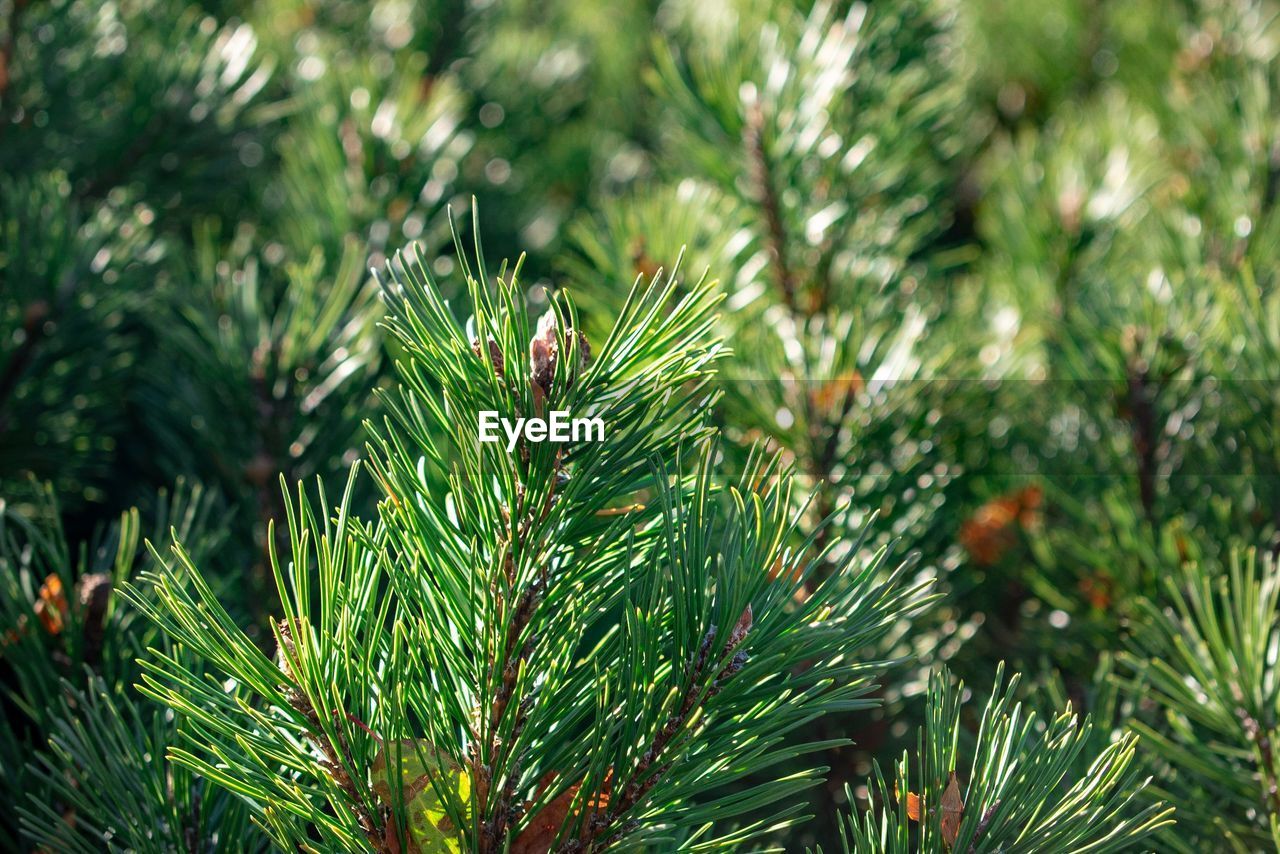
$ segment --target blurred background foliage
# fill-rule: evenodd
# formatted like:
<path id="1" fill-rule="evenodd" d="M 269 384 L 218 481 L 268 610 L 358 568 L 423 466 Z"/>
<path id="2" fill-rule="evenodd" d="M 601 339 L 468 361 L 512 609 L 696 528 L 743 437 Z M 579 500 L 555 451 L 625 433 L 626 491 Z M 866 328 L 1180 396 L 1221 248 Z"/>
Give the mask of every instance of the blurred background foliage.
<path id="1" fill-rule="evenodd" d="M 1280 25 L 1271 0 L 757 2 L 753 0 L 438 0 L 0 0 L 0 517 L 15 518 L 4 543 L 5 609 L 12 616 L 40 601 L 46 573 L 61 574 L 68 592 L 94 573 L 130 574 L 141 555 L 110 544 L 157 520 L 161 539 L 178 500 L 188 524 L 206 528 L 231 607 L 260 622 L 268 521 L 284 513 L 278 479 L 339 478 L 361 451 L 391 359 L 367 269 L 415 241 L 443 276 L 452 270 L 446 213 L 477 202 L 491 265 L 523 253 L 533 303 L 546 287 L 569 286 L 600 329 L 632 281 L 681 262 L 684 278 L 715 277 L 728 297 L 721 329 L 737 355 L 724 367 L 719 419 L 730 464 L 760 441 L 784 451 L 805 480 L 812 525 L 834 513 L 830 537 L 873 525 L 868 547 L 896 539 L 943 596 L 876 652 L 910 659 L 884 679 L 882 710 L 816 724 L 858 743 L 824 756 L 830 783 L 813 797 L 818 819 L 779 841 L 793 848 L 831 839 L 847 782 L 864 798 L 871 759 L 897 757 L 921 718 L 929 671 L 943 661 L 980 695 L 995 687 L 998 658 L 1115 727 L 1127 716 L 1175 746 L 1190 727 L 1172 687 L 1147 700 L 1142 675 L 1177 626 L 1152 627 L 1169 577 L 1192 569 L 1217 578 L 1242 549 L 1280 550 L 1280 215 Z M 125 692 L 134 631 L 122 617 L 94 663 L 58 648 L 72 630 L 27 635 L 0 653 L 10 723 L 4 774 L 12 791 L 48 786 L 47 803 L 76 803 L 55 769 L 76 761 L 70 730 L 30 768 L 18 759 L 57 732 L 58 702 L 32 704 L 32 659 L 48 655 L 40 697 L 107 686 L 96 716 Z M 1276 776 L 1256 734 L 1280 726 L 1274 697 L 1269 712 L 1211 722 L 1248 784 L 1205 770 L 1179 778 L 1169 750 L 1150 758 L 1188 808 L 1183 839 L 1216 839 L 1210 802 L 1229 789 L 1233 840 L 1271 839 L 1261 794 Z M 164 742 L 148 710 L 100 729 Z M 0 839 L 17 840 L 19 817 L 7 797 Z"/>

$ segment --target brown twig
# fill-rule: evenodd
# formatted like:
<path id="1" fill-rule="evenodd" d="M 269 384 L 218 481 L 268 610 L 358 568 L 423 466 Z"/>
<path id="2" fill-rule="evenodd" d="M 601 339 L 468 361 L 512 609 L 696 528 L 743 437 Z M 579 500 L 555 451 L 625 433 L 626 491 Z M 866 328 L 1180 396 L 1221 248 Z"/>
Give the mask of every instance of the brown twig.
<path id="1" fill-rule="evenodd" d="M 535 638 L 529 635 L 517 651 L 520 638 L 525 632 L 540 601 L 545 588 L 547 574 L 545 566 L 537 578 L 522 593 L 508 627 L 500 660 L 503 664 L 500 683 L 491 704 L 487 730 L 487 748 L 485 753 L 490 771 L 502 765 L 516 744 L 526 722 L 532 701 L 532 696 L 523 698 L 518 705 L 512 731 L 504 743 L 499 737 L 499 730 L 513 699 L 517 680 L 521 671 L 531 655 Z M 482 827 L 480 849 L 482 853 L 501 850 L 507 831 L 518 818 L 515 789 L 518 782 L 518 763 L 508 769 L 497 803 Z M 478 767 L 480 757 L 476 755 L 474 764 Z"/>
<path id="2" fill-rule="evenodd" d="M 275 548 L 282 552 L 289 546 L 288 534 L 283 522 L 287 517 L 287 509 L 278 478 L 283 476 L 288 484 L 297 482 L 297 471 L 288 461 L 288 418 L 296 409 L 296 395 L 291 372 L 283 372 L 286 379 L 283 395 L 275 395 L 270 377 L 272 364 L 279 365 L 279 342 L 264 340 L 254 350 L 248 380 L 255 409 L 258 450 L 254 458 L 243 468 L 242 475 L 254 491 L 262 534 L 260 559 L 252 565 L 250 581 L 258 594 L 266 593 L 271 583 L 270 557 L 272 543 L 268 542 L 273 521 L 275 525 Z M 266 609 L 270 596 L 255 594 L 253 605 L 260 621 L 269 616 Z"/>
<path id="3" fill-rule="evenodd" d="M 785 303 L 794 314 L 798 308 L 794 277 L 789 265 L 786 232 L 782 217 L 781 205 L 774 184 L 772 172 L 764 147 L 764 113 L 757 102 L 749 106 L 744 133 L 750 176 L 756 190 L 768 233 L 769 245 L 773 258 L 778 285 Z"/>
<path id="4" fill-rule="evenodd" d="M 499 738 L 500 727 L 508 712 L 520 673 L 531 656 L 537 639 L 531 633 L 520 643 L 546 591 L 549 579 L 549 566 L 544 561 L 537 575 L 520 593 L 503 639 L 501 655 L 491 662 L 491 668 L 496 669 L 501 661 L 501 678 L 490 707 L 484 754 L 473 753 L 472 764 L 478 779 L 486 779 L 485 790 L 493 770 L 502 767 L 514 751 L 528 718 L 533 700 L 533 695 L 523 697 L 518 704 L 511 732 L 505 742 Z M 507 832 L 519 819 L 523 809 L 518 800 L 516 790 L 519 780 L 519 758 L 506 771 L 503 785 L 493 810 L 482 825 L 479 843 L 481 854 L 502 850 Z M 501 570 L 509 592 L 517 580 L 514 545 L 508 545 L 501 563 Z M 549 512 L 555 496 L 555 483 L 562 470 L 562 457 L 557 453 L 551 489 L 541 511 L 541 519 Z M 523 517 L 514 540 L 522 545 L 533 527 L 534 518 L 523 514 L 523 507 L 516 510 Z"/>
<path id="5" fill-rule="evenodd" d="M 1146 519 L 1154 526 L 1156 522 L 1155 510 L 1157 457 L 1155 415 L 1151 399 L 1148 368 L 1139 364 L 1130 364 L 1127 380 L 1127 406 L 1134 449 L 1137 459 L 1137 470 L 1140 499 Z"/>
<path id="6" fill-rule="evenodd" d="M 978 844 L 986 832 L 996 812 L 1001 804 L 1001 800 L 996 800 L 983 814 L 975 831 L 972 841 L 968 850 L 970 854 L 977 854 Z"/>
<path id="7" fill-rule="evenodd" d="M 1265 794 L 1272 816 L 1280 816 L 1280 786 L 1276 778 L 1275 760 L 1270 731 L 1264 730 L 1253 716 L 1242 707 L 1237 709 L 1236 713 L 1248 738 L 1258 752 L 1261 779 L 1266 789 Z"/>
<path id="8" fill-rule="evenodd" d="M 202 849 L 202 841 L 200 833 L 200 814 L 202 806 L 202 793 L 200 788 L 194 786 L 191 792 L 190 808 L 185 818 L 183 832 L 184 840 L 188 854 L 198 854 Z"/>
<path id="9" fill-rule="evenodd" d="M 277 623 L 280 640 L 280 667 L 288 682 L 284 687 L 287 702 L 307 721 L 307 736 L 324 756 L 321 764 L 346 797 L 349 807 L 370 844 L 380 854 L 390 854 L 398 848 L 389 843 L 384 831 L 387 824 L 386 819 L 376 820 L 366 805 L 366 799 L 346 769 L 355 765 L 341 730 L 336 730 L 337 745 L 327 736 L 313 703 L 307 695 L 295 682 L 293 674 L 293 662 L 297 662 L 297 650 L 287 622 L 282 620 Z"/>
<path id="10" fill-rule="evenodd" d="M 667 717 L 662 727 L 655 733 L 627 783 L 611 801 L 607 812 L 593 814 L 583 828 L 581 836 L 562 845 L 559 850 L 563 854 L 580 854 L 604 850 L 635 828 L 636 822 L 623 822 L 624 818 L 665 775 L 675 761 L 669 758 L 659 764 L 679 735 L 686 729 L 696 710 L 718 694 L 726 681 L 741 671 L 747 659 L 746 652 L 735 652 L 751 628 L 751 612 L 748 606 L 715 661 L 731 655 L 731 659 L 705 687 L 704 680 L 718 630 L 714 625 L 709 628 L 687 668 L 687 685 L 678 710 Z M 600 803 L 605 795 L 602 791 L 595 796 L 595 802 Z M 611 827 L 616 828 L 608 836 L 603 835 Z"/>
<path id="11" fill-rule="evenodd" d="M 549 585 L 550 564 L 543 559 L 534 578 L 518 593 L 499 652 L 489 662 L 491 674 L 501 668 L 500 680 L 489 709 L 486 732 L 477 740 L 485 742 L 483 751 L 473 744 L 471 761 L 479 802 L 486 804 L 494 773 L 500 770 L 505 775 L 495 805 L 480 826 L 479 851 L 483 854 L 504 850 L 508 832 L 519 821 L 525 808 L 517 796 L 522 756 L 514 755 L 534 702 L 534 693 L 522 697 L 516 706 L 512 729 L 504 741 L 498 734 L 515 698 L 518 678 L 532 656 L 538 637 L 528 629 Z M 548 517 L 558 497 L 557 489 L 565 475 L 563 447 L 556 452 L 546 497 L 540 507 L 527 507 L 528 491 L 520 486 L 514 511 L 505 515 L 520 520 L 498 566 L 504 586 L 498 598 L 499 617 L 505 617 L 508 597 L 514 596 L 519 576 L 515 553 L 526 551 L 534 527 Z M 532 368 L 529 378 L 537 409 L 551 395 L 560 351 L 555 327 L 540 328 L 530 344 Z M 575 342 L 580 370 L 591 356 L 588 341 L 581 332 L 566 330 L 566 341 Z M 506 361 L 492 339 L 487 348 L 496 373 L 502 377 Z M 530 458 L 527 445 L 521 443 L 519 459 L 527 464 Z M 478 339 L 472 343 L 477 357 L 484 352 Z M 494 587 L 500 584 L 495 572 Z"/>

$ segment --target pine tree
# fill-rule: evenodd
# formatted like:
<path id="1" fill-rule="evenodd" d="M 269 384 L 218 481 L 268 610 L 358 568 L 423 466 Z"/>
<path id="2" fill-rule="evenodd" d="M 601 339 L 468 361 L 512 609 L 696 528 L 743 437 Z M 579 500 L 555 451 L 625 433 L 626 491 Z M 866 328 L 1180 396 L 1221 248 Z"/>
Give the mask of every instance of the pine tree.
<path id="1" fill-rule="evenodd" d="M 1016 676 L 1004 685 L 1002 664 L 996 669 L 996 686 L 981 715 L 976 743 L 966 749 L 960 745 L 963 686 L 953 685 L 945 671 L 938 671 L 930 681 L 925 727 L 920 735 L 916 768 L 905 756 L 897 765 L 892 787 L 877 770 L 874 787 L 883 806 L 850 817 L 840 832 L 845 851 L 1100 851 L 1130 850 L 1163 826 L 1169 826 L 1171 809 L 1162 804 L 1135 804 L 1146 783 L 1138 779 L 1137 738 L 1126 734 L 1090 756 L 1093 723 L 1087 717 L 1082 723 L 1069 708 L 1042 723 L 1016 700 Z M 913 838 L 912 825 L 919 825 L 918 838 Z"/>
<path id="2" fill-rule="evenodd" d="M 0 456 L 8 502 L 33 501 L 26 472 L 53 483 L 68 502 L 101 501 L 111 470 L 109 458 L 127 428 L 127 418 L 117 405 L 130 386 L 134 353 L 145 333 L 143 284 L 154 271 L 155 240 L 148 225 L 149 209 L 132 212 L 124 205 L 107 204 L 86 210 L 73 197 L 66 173 L 53 172 L 21 177 L 7 175 L 0 190 L 0 211 L 5 227 L 0 232 L 0 255 L 6 272 L 1 305 L 6 330 L 0 367 Z"/>
<path id="3" fill-rule="evenodd" d="M 948 328 L 956 298 L 937 283 L 957 259 L 956 215 L 950 197 L 972 143 L 945 105 L 962 91 L 952 20 L 941 4 L 910 0 L 871 6 L 824 4 L 795 8 L 746 3 L 683 5 L 658 46 L 649 83 L 664 114 L 661 185 L 618 201 L 574 229 L 580 255 L 569 264 L 571 279 L 599 304 L 616 300 L 620 283 L 670 267 L 682 255 L 687 269 L 723 274 L 724 333 L 736 356 L 716 378 L 725 395 L 716 415 L 727 441 L 726 454 L 740 466 L 760 440 L 784 454 L 804 480 L 805 526 L 820 547 L 835 541 L 837 555 L 874 516 L 874 542 L 922 549 L 934 561 L 918 568 L 919 577 L 935 579 L 956 562 L 940 553 L 956 534 L 947 503 L 961 499 L 968 484 L 954 474 L 984 461 L 965 442 L 987 400 L 977 384 L 976 347 Z M 924 685 L 926 667 L 950 656 L 977 627 L 945 601 L 886 635 L 875 655 L 910 659 L 918 672 L 889 679 L 887 712 L 815 722 L 816 736 L 855 734 L 861 751 L 882 749 L 902 705 L 900 685 Z M 860 755 L 834 749 L 823 759 L 837 768 L 813 807 L 829 814 L 840 804 L 842 784 Z M 973 585 L 961 577 L 956 594 L 973 595 Z"/>
<path id="4" fill-rule="evenodd" d="M 821 745 L 782 740 L 815 715 L 864 706 L 874 673 L 885 665 L 844 653 L 868 645 L 920 598 L 897 571 L 881 573 L 884 551 L 862 566 L 851 551 L 798 610 L 785 607 L 831 549 L 807 556 L 811 535 L 797 546 L 790 477 L 778 461 L 758 456 L 737 483 L 718 477 L 701 407 L 720 347 L 710 335 L 715 299 L 705 284 L 680 297 L 671 279 L 635 289 L 605 342 L 590 346 L 570 298 L 562 293 L 536 325 L 519 299 L 519 263 L 492 286 L 477 243 L 475 264 L 463 264 L 471 311 L 456 318 L 421 258 L 392 265 L 384 289 L 401 355 L 399 389 L 386 397 L 391 416 L 377 435 L 368 466 L 384 492 L 376 523 L 350 513 L 350 493 L 331 511 L 323 490 L 289 505 L 288 550 L 273 560 L 284 616 L 275 623 L 276 659 L 261 653 L 228 614 L 183 547 L 130 596 L 172 639 L 217 670 L 213 680 L 172 655 L 146 661 L 145 693 L 190 715 L 192 740 L 172 753 L 177 761 L 243 795 L 277 844 L 288 848 L 314 837 L 332 849 L 598 850 L 610 845 L 736 845 L 796 819 L 787 797 L 815 782 L 812 772 L 735 788 L 730 785 Z M 513 419 L 561 408 L 604 420 L 609 432 L 602 443 L 521 443 L 512 451 L 477 441 L 475 413 L 491 409 Z M 228 679 L 252 692 L 247 703 L 220 687 Z"/>
<path id="5" fill-rule="evenodd" d="M 252 836 L 232 799 L 170 765 L 163 751 L 183 725 L 168 708 L 140 702 L 132 684 L 140 677 L 137 660 L 148 647 L 169 648 L 166 641 L 117 592 L 150 559 L 142 543 L 143 526 L 136 508 L 87 543 L 68 542 L 50 488 L 31 489 L 40 502 L 38 522 L 0 505 L 0 568 L 5 572 L 0 601 L 7 629 L 0 641 L 0 663 L 7 673 L 4 707 L 8 724 L 0 741 L 4 762 L 0 782 L 5 796 L 0 828 L 6 847 L 19 850 L 19 821 L 27 841 L 56 850 L 98 850 L 107 841 L 136 851 L 202 847 L 205 839 L 238 845 Z M 171 531 L 199 555 L 213 555 L 226 544 L 226 532 L 213 515 L 213 501 L 199 488 L 180 487 L 155 502 L 161 511 L 152 528 L 154 541 L 163 543 Z"/>
<path id="6" fill-rule="evenodd" d="M 114 4 L 57 0 L 47 3 L 11 0 L 3 8 L 4 31 L 0 46 L 0 169 L 4 171 L 2 253 L 5 267 L 0 313 L 14 333 L 0 341 L 0 470 L 16 501 L 29 472 L 54 483 L 71 513 L 88 503 L 91 516 L 108 516 L 172 483 L 175 473 L 108 495 L 108 485 L 121 476 L 121 459 L 135 455 L 131 437 L 139 430 L 138 413 L 125 404 L 140 385 L 154 345 L 156 283 L 177 246 L 172 240 L 197 214 L 230 216 L 250 183 L 250 173 L 238 166 L 262 147 L 257 109 L 266 77 L 249 27 L 217 21 L 184 4 L 142 1 Z M 75 534 L 85 536 L 95 525 L 77 523 Z M 171 51 L 171 38 L 183 46 Z"/>
<path id="7" fill-rule="evenodd" d="M 1274 662 L 1267 652 L 1274 644 L 1278 627 L 1280 576 L 1275 557 L 1235 551 L 1225 564 L 1187 562 L 1167 579 L 1164 597 L 1141 602 L 1142 630 L 1136 633 L 1134 654 L 1127 657 L 1134 691 L 1154 709 L 1134 723 L 1159 772 L 1157 792 L 1179 804 L 1179 832 L 1167 834 L 1161 844 L 1169 850 L 1192 851 L 1225 844 L 1233 851 L 1258 850 L 1280 844 L 1280 813 L 1276 806 L 1277 765 L 1272 746 L 1278 703 Z"/>
<path id="8" fill-rule="evenodd" d="M 1271 654 L 1280 527 L 1276 261 L 1278 11 L 1274 0 L 755 2 L 482 3 L 325 0 L 0 0 L 0 711 L 0 848 L 19 850 L 467 849 L 635 848 L 921 850 L 1256 850 L 1277 847 Z M 564 404 L 621 425 L 600 444 L 475 444 L 479 409 L 531 416 Z M 476 196 L 487 247 L 455 245 L 446 210 Z"/>
<path id="9" fill-rule="evenodd" d="M 168 752 L 179 743 L 183 726 L 161 711 L 117 694 L 98 678 L 82 689 L 69 688 L 48 739 L 48 749 L 36 754 L 30 765 L 38 798 L 25 789 L 26 800 L 19 807 L 24 838 L 44 851 L 95 852 L 107 847 L 135 851 L 265 851 L 267 839 L 249 821 L 249 810 L 232 792 L 195 776 L 169 758 Z"/>

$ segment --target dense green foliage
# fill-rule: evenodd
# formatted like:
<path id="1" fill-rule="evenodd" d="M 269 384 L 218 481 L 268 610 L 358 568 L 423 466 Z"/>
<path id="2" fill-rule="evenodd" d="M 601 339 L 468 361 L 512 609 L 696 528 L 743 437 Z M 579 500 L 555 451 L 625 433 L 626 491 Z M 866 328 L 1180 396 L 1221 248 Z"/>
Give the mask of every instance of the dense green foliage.
<path id="1" fill-rule="evenodd" d="M 1280 635 L 1280 5 L 1271 0 L 1005 0 L 485 2 L 478 0 L 0 0 L 0 707 L 0 846 L 7 850 L 473 849 L 526 851 L 767 845 L 859 850 L 1280 849 L 1280 699 L 1274 649 Z M 607 419 L 600 445 L 477 445 L 476 412 L 539 413 L 552 403 Z"/>

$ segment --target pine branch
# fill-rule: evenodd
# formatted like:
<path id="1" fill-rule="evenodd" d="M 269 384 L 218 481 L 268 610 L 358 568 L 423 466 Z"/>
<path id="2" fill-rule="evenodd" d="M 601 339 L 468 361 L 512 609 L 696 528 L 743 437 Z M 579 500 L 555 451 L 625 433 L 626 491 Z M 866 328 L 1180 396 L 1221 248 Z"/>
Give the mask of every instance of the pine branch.
<path id="1" fill-rule="evenodd" d="M 725 682 L 741 671 L 747 660 L 745 653 L 735 653 L 751 629 L 752 618 L 749 606 L 734 628 L 718 656 L 711 657 L 718 628 L 709 627 L 694 659 L 690 661 L 686 671 L 686 688 L 677 711 L 669 716 L 647 746 L 628 782 L 621 790 L 621 796 L 611 801 L 609 810 L 603 814 L 593 814 L 585 826 L 582 838 L 565 843 L 559 850 L 564 854 L 599 851 L 608 848 L 635 827 L 622 822 L 623 818 L 648 794 L 678 762 L 674 757 L 654 767 L 667 753 L 677 738 L 686 731 L 695 714 L 720 692 Z M 705 684 L 708 665 L 727 659 L 728 663 L 714 676 L 709 685 Z M 596 791 L 595 802 L 603 802 L 605 791 Z M 613 834 L 604 835 L 610 828 L 614 828 Z"/>
<path id="2" fill-rule="evenodd" d="M 1238 707 L 1236 712 L 1246 737 L 1258 755 L 1258 765 L 1265 797 L 1268 803 L 1270 816 L 1280 818 L 1280 787 L 1277 782 L 1275 758 L 1272 746 L 1272 732 L 1265 730 L 1244 707 Z"/>
<path id="3" fill-rule="evenodd" d="M 1133 621 L 1135 650 L 1122 658 L 1130 677 L 1124 685 L 1128 693 L 1154 706 L 1155 715 L 1138 717 L 1133 724 L 1158 767 L 1178 769 L 1160 778 L 1158 794 L 1177 803 L 1181 818 L 1179 832 L 1169 835 L 1170 846 L 1179 850 L 1196 850 L 1226 841 L 1235 848 L 1248 849 L 1271 845 L 1280 807 L 1277 787 L 1274 722 L 1280 709 L 1280 689 L 1274 675 L 1278 664 L 1262 651 L 1271 647 L 1280 623 L 1280 563 L 1251 551 L 1233 551 L 1226 563 L 1187 561 L 1172 568 L 1163 597 L 1139 601 Z"/>
<path id="4" fill-rule="evenodd" d="M 298 660 L 298 653 L 288 623 L 282 620 L 276 623 L 280 652 L 279 658 L 282 672 L 288 682 L 283 689 L 290 706 L 306 720 L 308 737 L 324 756 L 322 765 L 346 797 L 347 804 L 374 851 L 380 854 L 391 854 L 401 849 L 398 845 L 393 847 L 385 834 L 386 820 L 377 821 L 366 804 L 374 801 L 373 794 L 357 785 L 347 769 L 358 767 L 340 730 L 336 730 L 337 743 L 327 735 L 319 715 L 306 692 L 299 687 L 292 674 Z"/>
<path id="5" fill-rule="evenodd" d="M 548 582 L 548 572 L 545 562 L 538 575 L 520 594 L 515 608 L 508 623 L 501 655 L 490 662 L 490 672 L 501 672 L 500 682 L 491 705 L 487 728 L 488 740 L 484 751 L 473 758 L 473 772 L 478 780 L 489 780 L 489 773 L 484 769 L 502 767 L 516 745 L 526 723 L 532 697 L 525 697 L 519 703 L 511 732 L 503 744 L 499 741 L 499 731 L 515 692 L 517 678 L 532 654 L 535 638 L 531 636 L 520 643 L 542 598 Z M 481 854 L 501 849 L 511 823 L 519 818 L 519 809 L 515 797 L 515 788 L 519 779 L 518 759 L 508 772 L 498 800 L 484 828 L 481 838 Z M 502 563 L 507 569 L 505 590 L 511 590 L 516 578 L 513 554 L 509 550 Z M 527 519 L 520 526 L 521 542 L 530 527 Z M 485 757 L 489 760 L 487 766 L 481 763 Z M 499 611 L 500 622 L 504 615 Z"/>
<path id="6" fill-rule="evenodd" d="M 287 511 L 291 563 L 272 557 L 289 637 L 304 625 L 309 644 L 293 653 L 281 638 L 291 684 L 284 686 L 179 548 L 177 565 L 152 574 L 153 600 L 130 594 L 164 630 L 262 698 L 261 705 L 231 705 L 213 687 L 173 660 L 148 661 L 145 691 L 188 709 L 200 738 L 180 760 L 244 794 L 280 844 L 318 836 L 337 846 L 409 844 L 388 828 L 405 828 L 415 844 L 462 844 L 484 851 L 552 849 L 591 851 L 680 832 L 783 801 L 814 775 L 754 782 L 746 799 L 728 786 L 798 754 L 780 741 L 817 714 L 866 706 L 870 674 L 882 666 L 847 654 L 882 634 L 921 593 L 900 583 L 904 567 L 882 573 L 879 560 L 822 583 L 793 615 L 788 604 L 815 564 L 799 557 L 795 573 L 769 575 L 796 533 L 791 473 L 761 456 L 721 501 L 702 403 L 718 346 L 707 342 L 715 300 L 705 282 L 686 291 L 672 281 L 638 286 L 602 347 L 591 354 L 571 300 L 561 293 L 534 329 L 513 276 L 490 278 L 479 261 L 461 264 L 474 313 L 463 327 L 422 265 L 393 264 L 384 287 L 400 352 L 401 388 L 370 465 L 386 494 L 376 526 L 360 522 L 349 511 L 353 479 L 334 517 L 322 521 L 303 497 Z M 560 407 L 600 415 L 613 429 L 602 441 L 507 448 L 477 441 L 469 421 L 478 411 L 545 412 Z M 334 785 L 303 789 L 267 758 L 310 771 Z M 342 712 L 357 713 L 387 736 L 371 743 L 346 727 Z M 674 475 L 685 463 L 689 441 L 700 451 L 694 471 Z M 414 767 L 392 771 L 396 751 L 409 754 Z M 728 619 L 736 625 L 722 644 L 713 628 Z M 297 730 L 322 758 L 299 752 Z M 353 769 L 365 769 L 374 779 L 372 795 Z M 779 805 L 777 822 L 794 818 L 794 809 Z M 744 839 L 773 825 L 752 821 Z"/>
<path id="7" fill-rule="evenodd" d="M 491 783 L 491 769 L 509 766 L 499 797 L 481 833 L 481 852 L 501 851 L 511 826 L 524 815 L 516 790 L 520 777 L 520 757 L 512 755 L 525 727 L 535 697 L 531 692 L 519 701 L 511 731 L 504 742 L 499 740 L 499 732 L 515 694 L 517 679 L 533 655 L 536 638 L 532 633 L 521 643 L 548 588 L 550 568 L 548 561 L 541 561 L 536 575 L 520 592 L 508 621 L 506 613 L 508 596 L 515 591 L 518 578 L 516 555 L 529 553 L 528 538 L 537 524 L 545 523 L 556 498 L 556 486 L 564 475 L 562 449 L 557 449 L 547 492 L 536 517 L 524 503 L 530 492 L 521 488 L 514 518 L 520 519 L 514 542 L 504 546 L 500 566 L 503 578 L 492 583 L 500 585 L 498 621 L 507 625 L 500 655 L 489 661 L 489 673 L 502 672 L 490 709 L 486 748 L 472 759 L 473 774 L 487 786 Z M 540 393 L 546 394 L 553 388 L 555 369 L 554 346 L 540 364 L 535 360 L 531 381 Z M 489 339 L 488 358 L 497 376 L 502 376 L 505 360 L 493 339 Z M 474 354 L 480 353 L 478 338 L 471 347 Z M 528 456 L 529 448 L 522 443 L 522 456 Z"/>
<path id="8" fill-rule="evenodd" d="M 94 175 L 79 187 L 76 194 L 80 200 L 94 200 L 103 198 L 113 189 L 128 180 L 137 163 L 149 154 L 156 140 L 164 139 L 164 116 L 160 113 L 155 113 L 149 119 L 146 125 L 132 138 L 124 152 L 106 169 Z"/>
<path id="9" fill-rule="evenodd" d="M 960 740 L 963 686 L 953 685 L 945 672 L 935 673 L 930 680 L 924 729 L 920 734 L 919 757 L 913 768 L 904 755 L 891 787 L 877 769 L 872 788 L 877 804 L 841 824 L 844 851 L 927 852 L 982 852 L 1047 850 L 1117 852 L 1145 843 L 1155 832 L 1171 824 L 1172 808 L 1159 802 L 1142 804 L 1138 799 L 1148 783 L 1138 777 L 1135 737 L 1127 734 L 1090 755 L 1092 722 L 1077 720 L 1069 708 L 1050 717 L 1043 725 L 1016 700 L 1017 676 L 1005 684 L 1002 665 L 997 668 L 995 689 L 988 699 L 970 749 Z"/>

